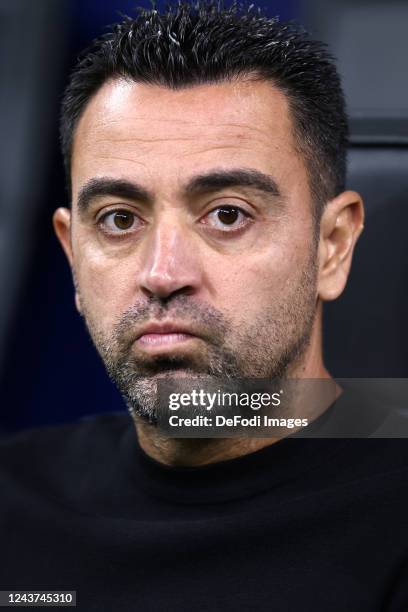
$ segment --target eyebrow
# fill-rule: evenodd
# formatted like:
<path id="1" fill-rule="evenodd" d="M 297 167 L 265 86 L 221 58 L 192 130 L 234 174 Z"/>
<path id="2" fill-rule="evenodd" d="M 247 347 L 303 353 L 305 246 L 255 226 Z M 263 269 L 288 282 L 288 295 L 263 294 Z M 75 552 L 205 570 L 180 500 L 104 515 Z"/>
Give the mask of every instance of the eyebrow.
<path id="1" fill-rule="evenodd" d="M 246 187 L 267 193 L 276 197 L 281 196 L 277 183 L 272 177 L 257 170 L 245 168 L 228 170 L 220 170 L 196 176 L 190 180 L 185 189 L 187 195 L 192 195 L 219 190 L 231 187 Z"/>
<path id="2" fill-rule="evenodd" d="M 77 206 L 80 213 L 86 213 L 92 201 L 98 197 L 111 196 L 133 200 L 143 201 L 149 204 L 153 203 L 153 196 L 146 190 L 137 184 L 127 180 L 103 177 L 90 179 L 79 191 Z"/>
<path id="3" fill-rule="evenodd" d="M 276 182 L 271 176 L 260 171 L 248 168 L 239 168 L 227 170 L 217 170 L 198 175 L 190 179 L 183 191 L 186 196 L 198 195 L 233 187 L 246 187 L 279 198 L 281 194 Z M 77 203 L 80 213 L 85 213 L 93 199 L 105 196 L 111 196 L 140 201 L 150 205 L 154 202 L 154 195 L 135 182 L 122 179 L 114 179 L 106 177 L 90 179 L 80 190 Z"/>

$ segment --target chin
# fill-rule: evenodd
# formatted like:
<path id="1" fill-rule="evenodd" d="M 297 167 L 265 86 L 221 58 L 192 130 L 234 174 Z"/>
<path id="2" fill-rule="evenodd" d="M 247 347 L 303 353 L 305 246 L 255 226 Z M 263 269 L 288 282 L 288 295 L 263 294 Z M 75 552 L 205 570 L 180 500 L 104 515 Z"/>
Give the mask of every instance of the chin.
<path id="1" fill-rule="evenodd" d="M 152 379 L 163 379 L 168 380 L 193 378 L 201 378 L 205 375 L 199 373 L 189 368 L 180 366 L 179 368 L 169 369 L 164 370 L 156 373 L 152 375 Z"/>

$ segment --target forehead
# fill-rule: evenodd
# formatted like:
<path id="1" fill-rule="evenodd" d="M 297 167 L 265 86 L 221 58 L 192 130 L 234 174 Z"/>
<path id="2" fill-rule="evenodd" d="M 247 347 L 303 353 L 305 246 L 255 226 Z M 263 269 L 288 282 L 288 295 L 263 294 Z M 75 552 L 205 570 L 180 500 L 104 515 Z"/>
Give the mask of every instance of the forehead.
<path id="1" fill-rule="evenodd" d="M 286 97 L 276 86 L 263 80 L 228 82 L 201 85 L 175 90 L 156 85 L 149 85 L 120 80 L 114 80 L 104 84 L 88 103 L 78 123 L 74 136 L 72 162 L 72 186 L 74 195 L 85 181 L 98 176 L 132 178 L 136 175 L 140 181 L 153 181 L 158 189 L 163 182 L 169 188 L 187 175 L 213 167 L 250 166 L 274 174 L 277 178 L 291 169 L 301 175 L 305 174 L 303 162 L 297 155 L 292 134 L 292 124 Z"/>

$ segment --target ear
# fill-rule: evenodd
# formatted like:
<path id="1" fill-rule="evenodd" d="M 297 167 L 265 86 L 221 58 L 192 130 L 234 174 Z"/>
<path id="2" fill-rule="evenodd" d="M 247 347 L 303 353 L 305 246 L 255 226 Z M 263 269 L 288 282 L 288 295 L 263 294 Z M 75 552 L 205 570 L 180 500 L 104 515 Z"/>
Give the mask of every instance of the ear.
<path id="1" fill-rule="evenodd" d="M 69 264 L 72 270 L 73 262 L 71 236 L 71 211 L 67 208 L 60 207 L 54 212 L 53 219 L 53 224 L 55 232 L 68 260 Z"/>
<path id="2" fill-rule="evenodd" d="M 351 265 L 354 248 L 364 226 L 364 209 L 362 200 L 359 194 L 353 191 L 345 191 L 327 203 L 321 218 L 319 249 L 319 270 L 318 289 L 319 297 L 324 301 L 334 300 L 342 293 L 345 288 Z"/>
<path id="3" fill-rule="evenodd" d="M 75 280 L 75 275 L 73 263 L 73 256 L 71 234 L 71 212 L 69 209 L 60 207 L 54 212 L 53 219 L 53 224 L 55 232 L 68 260 L 74 280 L 75 290 L 75 301 L 76 307 L 79 313 L 82 314 L 82 310 L 76 281 Z"/>

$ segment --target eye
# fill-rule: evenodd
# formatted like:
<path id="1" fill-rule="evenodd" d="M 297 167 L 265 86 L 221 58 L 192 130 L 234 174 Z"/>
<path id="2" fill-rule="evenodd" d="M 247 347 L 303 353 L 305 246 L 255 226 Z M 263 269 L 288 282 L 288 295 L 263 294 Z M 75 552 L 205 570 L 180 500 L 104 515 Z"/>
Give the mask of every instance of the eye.
<path id="1" fill-rule="evenodd" d="M 98 222 L 107 233 L 124 233 L 136 229 L 141 220 L 133 213 L 125 209 L 122 210 L 117 210 L 109 212 L 103 215 Z"/>
<path id="2" fill-rule="evenodd" d="M 206 216 L 202 222 L 216 229 L 227 232 L 229 231 L 233 231 L 245 225 L 250 217 L 250 215 L 240 208 L 232 205 L 225 205 L 218 207 L 206 215 Z"/>

